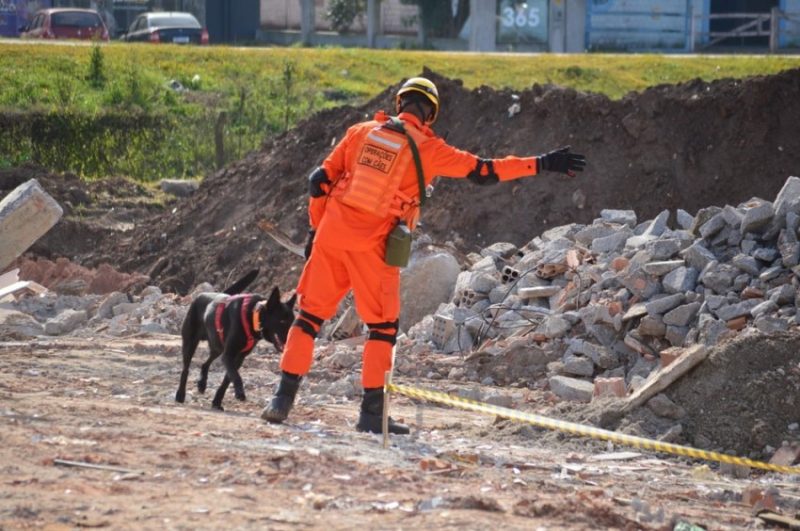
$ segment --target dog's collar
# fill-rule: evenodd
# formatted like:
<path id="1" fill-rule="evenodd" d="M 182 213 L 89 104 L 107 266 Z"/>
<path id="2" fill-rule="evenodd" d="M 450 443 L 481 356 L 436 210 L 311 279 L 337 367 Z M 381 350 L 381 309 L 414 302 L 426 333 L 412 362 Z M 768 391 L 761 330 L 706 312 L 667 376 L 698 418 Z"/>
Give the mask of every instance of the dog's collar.
<path id="1" fill-rule="evenodd" d="M 265 301 L 259 301 L 254 307 L 252 313 L 252 328 L 255 333 L 261 332 L 262 329 L 260 317 L 260 310 L 266 305 Z"/>

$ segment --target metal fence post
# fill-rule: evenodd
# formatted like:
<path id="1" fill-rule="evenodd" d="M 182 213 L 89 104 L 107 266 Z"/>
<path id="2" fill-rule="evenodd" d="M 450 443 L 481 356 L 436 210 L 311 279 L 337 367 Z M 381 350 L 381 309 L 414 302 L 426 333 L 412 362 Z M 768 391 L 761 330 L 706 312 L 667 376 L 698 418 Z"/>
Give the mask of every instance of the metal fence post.
<path id="1" fill-rule="evenodd" d="M 770 13 L 770 24 L 769 47 L 770 53 L 777 53 L 779 46 L 779 27 L 781 14 L 778 7 L 772 7 Z"/>

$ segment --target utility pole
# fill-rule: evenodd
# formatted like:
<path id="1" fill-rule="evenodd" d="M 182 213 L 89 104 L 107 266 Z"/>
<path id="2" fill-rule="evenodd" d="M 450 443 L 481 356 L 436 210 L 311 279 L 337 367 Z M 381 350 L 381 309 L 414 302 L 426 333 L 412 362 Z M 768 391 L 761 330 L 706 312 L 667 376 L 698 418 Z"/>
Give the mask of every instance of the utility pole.
<path id="1" fill-rule="evenodd" d="M 496 0 L 470 0 L 470 22 L 469 47 L 470 51 L 478 51 L 487 52 L 496 50 L 496 33 L 497 5 Z"/>
<path id="2" fill-rule="evenodd" d="M 301 4 L 301 38 L 304 45 L 309 46 L 313 44 L 313 38 L 315 27 L 315 0 L 300 0 Z"/>
<path id="3" fill-rule="evenodd" d="M 381 0 L 368 0 L 367 7 L 367 47 L 375 49 L 378 35 L 381 33 Z"/>

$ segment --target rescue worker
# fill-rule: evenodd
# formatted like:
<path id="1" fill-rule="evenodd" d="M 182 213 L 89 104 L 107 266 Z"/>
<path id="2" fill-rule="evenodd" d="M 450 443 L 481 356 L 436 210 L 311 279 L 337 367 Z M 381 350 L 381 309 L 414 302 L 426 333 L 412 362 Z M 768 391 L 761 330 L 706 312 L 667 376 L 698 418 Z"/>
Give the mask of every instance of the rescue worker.
<path id="1" fill-rule="evenodd" d="M 282 423 L 289 415 L 302 377 L 308 373 L 312 363 L 314 340 L 324 321 L 334 316 L 340 299 L 352 288 L 357 312 L 370 329 L 363 351 L 362 382 L 364 391 L 357 428 L 361 432 L 382 433 L 384 374 L 392 368 L 393 348 L 398 330 L 400 268 L 385 263 L 386 238 L 399 222 L 413 229 L 418 218 L 421 192 L 434 177 L 466 178 L 479 185 L 488 185 L 554 170 L 572 176 L 585 167 L 585 158 L 566 147 L 538 156 L 485 159 L 450 146 L 429 128 L 440 112 L 439 94 L 434 83 L 422 76 L 407 80 L 396 93 L 396 118 L 379 111 L 372 120 L 353 125 L 323 163 L 309 175 L 309 207 L 310 227 L 305 266 L 296 291 L 300 296 L 299 313 L 290 330 L 280 363 L 282 376 L 271 402 L 260 416 L 271 423 Z M 389 433 L 408 434 L 409 428 L 390 419 Z M 417 170 L 411 143 L 416 144 L 422 177 Z"/>

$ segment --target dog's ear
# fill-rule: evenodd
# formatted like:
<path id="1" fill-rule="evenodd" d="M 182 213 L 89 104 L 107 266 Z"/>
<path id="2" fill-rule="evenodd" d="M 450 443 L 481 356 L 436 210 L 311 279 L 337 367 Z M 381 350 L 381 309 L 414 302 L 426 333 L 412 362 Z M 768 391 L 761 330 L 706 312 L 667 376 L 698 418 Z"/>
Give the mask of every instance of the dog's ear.
<path id="1" fill-rule="evenodd" d="M 267 305 L 269 307 L 274 307 L 280 303 L 280 290 L 276 285 L 273 289 L 268 300 Z"/>
<path id="2" fill-rule="evenodd" d="M 291 308 L 293 309 L 295 305 L 297 297 L 297 293 L 295 293 L 287 302 L 286 304 Z"/>

